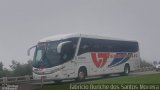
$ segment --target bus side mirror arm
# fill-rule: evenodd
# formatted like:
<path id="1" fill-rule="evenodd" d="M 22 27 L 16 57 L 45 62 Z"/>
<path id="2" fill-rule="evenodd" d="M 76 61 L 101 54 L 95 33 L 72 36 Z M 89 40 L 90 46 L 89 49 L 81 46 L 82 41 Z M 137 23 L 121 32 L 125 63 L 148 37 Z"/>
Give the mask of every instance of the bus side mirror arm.
<path id="1" fill-rule="evenodd" d="M 27 55 L 30 56 L 30 52 L 33 48 L 37 47 L 35 46 L 37 45 L 30 47 L 27 52 Z"/>
<path id="2" fill-rule="evenodd" d="M 59 54 L 62 53 L 62 49 L 63 45 L 68 44 L 66 43 L 71 43 L 71 41 L 67 41 L 63 42 L 59 44 L 58 43 L 57 50 L 57 51 Z"/>

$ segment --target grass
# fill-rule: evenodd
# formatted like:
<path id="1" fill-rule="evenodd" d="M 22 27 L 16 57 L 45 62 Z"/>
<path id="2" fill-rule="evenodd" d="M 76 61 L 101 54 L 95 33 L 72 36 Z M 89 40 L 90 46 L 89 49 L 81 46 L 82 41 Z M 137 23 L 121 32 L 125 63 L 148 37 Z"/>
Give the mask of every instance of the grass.
<path id="1" fill-rule="evenodd" d="M 160 74 L 151 74 L 149 75 L 134 76 L 128 76 L 118 77 L 107 80 L 108 79 L 104 80 L 99 80 L 87 82 L 87 83 L 98 84 L 96 83 L 101 84 L 160 84 Z"/>
<path id="2" fill-rule="evenodd" d="M 96 80 L 90 81 L 92 80 L 82 83 L 83 84 L 160 84 L 160 74 L 151 74 L 149 75 L 133 76 L 126 76 L 118 77 L 114 77 L 110 79 L 111 78 L 106 79 L 108 78 L 104 79 Z M 44 88 L 38 88 L 33 90 L 70 90 L 69 87 L 70 89 L 70 84 L 63 84 L 61 85 L 49 85 L 42 87 Z"/>

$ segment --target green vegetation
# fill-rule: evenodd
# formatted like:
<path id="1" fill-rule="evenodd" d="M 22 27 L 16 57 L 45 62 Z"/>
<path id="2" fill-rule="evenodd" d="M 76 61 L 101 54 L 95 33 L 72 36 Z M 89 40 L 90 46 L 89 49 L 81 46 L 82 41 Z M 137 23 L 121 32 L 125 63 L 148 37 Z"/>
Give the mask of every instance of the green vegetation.
<path id="1" fill-rule="evenodd" d="M 107 78 L 105 79 L 90 81 L 82 83 L 83 84 L 160 84 L 160 74 L 152 74 L 150 75 L 133 76 L 129 76 L 115 77 L 111 79 L 107 79 Z M 47 86 L 47 85 L 42 88 L 38 88 L 34 90 L 71 90 L 69 89 L 70 85 L 68 84 L 65 84 L 61 85 L 51 85 Z"/>
<path id="2" fill-rule="evenodd" d="M 11 63 L 10 68 L 11 70 L 8 69 L 3 67 L 3 63 L 1 61 L 0 64 L 0 78 L 2 77 L 6 77 L 21 76 L 28 75 L 32 75 L 32 60 L 28 60 L 28 62 L 24 64 L 22 64 L 14 60 L 12 60 L 12 65 Z"/>
<path id="3" fill-rule="evenodd" d="M 38 88 L 33 90 L 70 90 L 69 85 L 70 84 L 66 84 L 64 85 L 57 85 L 45 86 L 42 88 Z"/>
<path id="4" fill-rule="evenodd" d="M 160 84 L 160 74 L 149 74 L 151 75 L 147 75 L 135 76 L 126 76 L 118 77 L 110 79 L 106 80 L 108 79 L 104 80 L 99 80 L 87 82 L 88 83 L 98 84 L 96 83 L 101 84 Z"/>
<path id="5" fill-rule="evenodd" d="M 153 67 L 153 65 L 145 60 L 140 60 L 140 66 L 141 68 L 146 67 Z"/>

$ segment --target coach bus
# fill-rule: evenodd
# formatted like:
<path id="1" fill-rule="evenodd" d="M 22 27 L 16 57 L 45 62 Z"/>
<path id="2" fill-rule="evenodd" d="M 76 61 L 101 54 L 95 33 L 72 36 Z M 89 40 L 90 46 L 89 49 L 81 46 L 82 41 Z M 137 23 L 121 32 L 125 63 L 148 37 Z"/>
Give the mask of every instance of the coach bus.
<path id="1" fill-rule="evenodd" d="M 138 42 L 137 41 L 133 41 L 117 39 L 100 36 L 89 35 L 81 34 L 63 34 L 65 35 L 60 35 L 48 37 L 41 40 L 38 43 L 35 47 L 35 51 L 33 61 L 33 78 L 36 79 L 41 79 L 42 77 L 46 79 L 53 80 L 56 82 L 67 79 L 83 80 L 87 77 L 96 76 L 102 75 L 103 76 L 111 74 L 118 73 L 121 75 L 127 75 L 132 71 L 134 71 L 139 68 L 140 55 L 139 50 Z"/>

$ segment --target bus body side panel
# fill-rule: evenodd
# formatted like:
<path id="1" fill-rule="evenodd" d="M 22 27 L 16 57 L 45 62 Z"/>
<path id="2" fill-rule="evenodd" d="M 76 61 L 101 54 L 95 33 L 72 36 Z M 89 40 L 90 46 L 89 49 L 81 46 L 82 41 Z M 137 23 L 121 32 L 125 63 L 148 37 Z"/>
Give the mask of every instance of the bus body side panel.
<path id="1" fill-rule="evenodd" d="M 78 76 L 78 72 L 80 68 L 81 67 L 85 67 L 87 71 L 87 75 L 90 75 L 90 68 L 91 70 L 90 65 L 90 58 L 88 53 L 84 53 L 86 54 L 83 54 L 79 56 L 77 56 L 76 64 L 77 64 L 76 70 L 77 74 L 77 78 Z"/>
<path id="2" fill-rule="evenodd" d="M 139 68 L 139 66 L 138 68 L 140 58 L 139 53 L 140 52 L 134 53 L 133 53 L 131 57 L 125 62 L 122 60 L 125 60 L 125 57 L 124 59 L 112 58 L 118 53 L 109 53 L 110 55 L 111 56 L 107 58 L 105 63 L 101 61 L 105 60 L 104 59 L 100 57 L 98 57 L 98 53 L 100 52 L 94 52 L 96 55 L 96 63 L 93 59 L 93 53 L 91 52 L 87 52 L 89 53 L 85 53 L 74 58 L 74 59 L 63 64 L 62 65 L 51 68 L 46 69 L 42 70 L 45 72 L 53 70 L 52 71 L 58 69 L 60 70 L 56 72 L 51 74 L 44 75 L 40 75 L 33 73 L 35 75 L 32 75 L 37 77 L 34 79 L 41 79 L 41 76 L 47 76 L 47 79 L 51 79 L 55 80 L 58 79 L 62 79 L 77 78 L 78 76 L 78 71 L 82 66 L 86 68 L 87 72 L 88 77 L 89 76 L 102 75 L 107 74 L 120 73 L 124 71 L 124 67 L 126 63 L 130 65 L 130 71 L 133 71 Z M 106 53 L 108 54 L 108 52 L 102 52 L 103 54 Z"/>
<path id="3" fill-rule="evenodd" d="M 119 56 L 122 58 L 117 58 L 116 55 L 118 53 L 111 53 L 110 51 L 109 55 L 110 54 L 108 58 L 106 59 L 105 59 L 102 57 L 98 57 L 98 54 L 108 54 L 108 52 L 101 52 L 103 53 L 98 52 L 94 52 L 96 58 L 95 59 L 94 61 L 94 56 L 92 54 L 94 53 L 90 52 L 87 52 L 89 53 L 85 53 L 79 56 L 78 57 L 77 62 L 78 66 L 77 70 L 80 66 L 85 66 L 87 68 L 87 72 L 88 76 L 102 75 L 105 74 L 120 73 L 124 71 L 124 68 L 126 64 L 129 64 L 131 72 L 132 71 L 133 71 L 137 69 L 137 64 L 139 60 L 139 52 L 135 53 L 132 53 L 131 55 L 127 53 L 123 53 L 123 54 L 127 55 L 123 57 Z M 128 55 L 130 56 L 127 56 Z M 107 61 L 104 61 L 105 60 Z"/>

